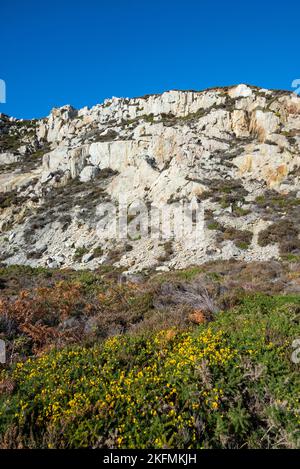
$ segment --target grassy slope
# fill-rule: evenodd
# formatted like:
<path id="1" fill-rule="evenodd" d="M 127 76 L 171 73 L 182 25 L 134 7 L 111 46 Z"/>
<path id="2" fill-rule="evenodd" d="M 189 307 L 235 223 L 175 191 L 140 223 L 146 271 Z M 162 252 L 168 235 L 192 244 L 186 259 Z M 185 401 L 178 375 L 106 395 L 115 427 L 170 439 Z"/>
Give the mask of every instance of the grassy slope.
<path id="1" fill-rule="evenodd" d="M 262 447 L 271 448 L 300 446 L 299 392 L 300 388 L 299 367 L 291 361 L 292 341 L 300 336 L 300 296 L 252 294 L 244 297 L 237 306 L 226 312 L 217 313 L 215 320 L 184 332 L 171 328 L 158 332 L 116 336 L 90 346 L 77 346 L 54 350 L 16 365 L 2 374 L 1 421 L 2 447 L 50 447 L 221 448 Z"/>

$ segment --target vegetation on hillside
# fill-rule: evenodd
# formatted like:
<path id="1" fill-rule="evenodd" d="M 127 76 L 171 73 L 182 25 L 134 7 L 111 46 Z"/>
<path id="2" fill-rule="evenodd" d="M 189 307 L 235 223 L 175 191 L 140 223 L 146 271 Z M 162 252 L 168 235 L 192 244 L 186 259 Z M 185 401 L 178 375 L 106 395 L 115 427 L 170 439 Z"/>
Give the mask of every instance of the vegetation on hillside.
<path id="1" fill-rule="evenodd" d="M 140 277 L 130 282 L 115 282 L 121 272 L 108 270 L 100 272 L 51 271 L 14 267 L 1 269 L 0 337 L 7 341 L 9 363 L 2 369 L 0 377 L 0 444 L 2 448 L 281 448 L 300 448 L 300 388 L 299 365 L 291 359 L 294 340 L 300 338 L 299 263 L 246 265 L 242 263 L 224 262 L 144 278 Z"/>

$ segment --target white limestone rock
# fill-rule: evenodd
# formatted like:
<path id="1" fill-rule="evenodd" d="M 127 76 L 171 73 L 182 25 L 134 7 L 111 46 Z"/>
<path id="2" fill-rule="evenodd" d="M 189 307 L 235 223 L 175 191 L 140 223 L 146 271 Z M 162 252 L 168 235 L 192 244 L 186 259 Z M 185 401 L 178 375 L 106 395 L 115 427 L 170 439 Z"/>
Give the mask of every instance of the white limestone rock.
<path id="1" fill-rule="evenodd" d="M 20 156 L 10 152 L 6 152 L 4 153 L 0 153 L 0 166 L 2 166 L 12 164 L 17 162 L 20 160 Z"/>
<path id="2" fill-rule="evenodd" d="M 97 167 L 93 166 L 85 166 L 81 172 L 79 176 L 79 178 L 81 182 L 87 182 L 91 181 L 96 178 L 97 174 L 99 173 L 99 169 Z"/>
<path id="3" fill-rule="evenodd" d="M 258 243 L 258 231 L 263 228 L 255 202 L 256 197 L 271 189 L 281 194 L 300 194 L 300 98 L 291 93 L 283 93 L 242 85 L 229 88 L 219 88 L 203 91 L 172 91 L 136 98 L 110 98 L 90 109 L 86 107 L 78 111 L 68 105 L 52 110 L 49 116 L 29 125 L 0 114 L 0 133 L 16 136 L 15 147 L 0 147 L 0 253 L 6 263 L 20 263 L 53 267 L 96 268 L 100 265 L 113 262 L 133 273 L 145 269 L 168 270 L 218 259 L 266 260 L 279 257 L 279 247 L 275 245 L 261 247 Z M 231 240 L 218 241 L 217 230 L 203 229 L 203 236 L 195 241 L 188 236 L 172 242 L 172 253 L 165 255 L 162 241 L 155 239 L 141 238 L 136 234 L 121 241 L 118 237 L 114 208 L 118 207 L 120 196 L 134 207 L 137 200 L 146 207 L 152 206 L 174 208 L 176 204 L 193 200 L 203 201 L 206 211 L 218 222 L 238 230 L 248 230 L 254 235 L 248 249 L 242 250 Z M 229 205 L 225 201 L 230 181 L 238 188 L 228 191 L 231 197 L 239 190 L 238 203 L 231 201 Z M 74 254 L 77 247 L 89 247 L 79 263 L 74 261 Z M 94 249 L 100 246 L 103 253 L 98 259 L 93 257 Z M 28 251 L 41 253 L 38 259 L 27 258 Z M 131 223 L 145 223 L 148 217 L 144 214 Z M 241 213 L 236 217 L 237 207 Z"/>
<path id="4" fill-rule="evenodd" d="M 235 98 L 246 97 L 252 96 L 252 92 L 251 88 L 244 84 L 241 84 L 229 90 L 229 93 L 228 93 L 231 98 Z"/>

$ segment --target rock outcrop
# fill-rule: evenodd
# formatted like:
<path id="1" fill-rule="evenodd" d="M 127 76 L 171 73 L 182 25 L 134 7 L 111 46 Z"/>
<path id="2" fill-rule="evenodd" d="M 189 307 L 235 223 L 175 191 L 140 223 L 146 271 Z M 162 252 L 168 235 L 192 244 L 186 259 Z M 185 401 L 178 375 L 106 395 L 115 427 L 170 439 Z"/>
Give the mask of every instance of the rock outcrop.
<path id="1" fill-rule="evenodd" d="M 292 93 L 239 85 L 235 87 L 198 91 L 174 91 L 131 99 L 113 98 L 91 108 L 76 110 L 69 105 L 52 111 L 49 117 L 39 120 L 21 121 L 0 114 L 0 260 L 8 264 L 24 264 L 56 267 L 95 268 L 103 264 L 115 264 L 131 271 L 150 269 L 166 270 L 218 259 L 266 260 L 286 256 L 300 256 L 300 99 Z M 156 236 L 147 229 L 154 209 L 171 211 L 180 204 L 192 212 L 194 203 L 201 207 L 201 235 L 196 237 L 167 235 L 164 230 Z M 120 217 L 125 217 L 128 226 L 126 234 L 118 232 Z M 128 204 L 125 212 L 121 210 L 121 199 Z"/>

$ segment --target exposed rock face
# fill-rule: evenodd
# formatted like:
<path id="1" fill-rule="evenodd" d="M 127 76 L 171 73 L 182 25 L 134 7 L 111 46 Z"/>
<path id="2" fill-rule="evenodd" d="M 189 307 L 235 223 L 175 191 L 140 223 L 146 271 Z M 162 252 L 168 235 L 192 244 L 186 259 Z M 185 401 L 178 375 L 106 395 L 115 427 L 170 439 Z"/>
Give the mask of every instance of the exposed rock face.
<path id="1" fill-rule="evenodd" d="M 202 91 L 175 91 L 133 99 L 113 98 L 90 109 L 84 108 L 78 111 L 69 106 L 53 110 L 48 118 L 32 121 L 20 121 L 0 114 L 0 254 L 2 262 L 36 265 L 85 267 L 96 268 L 99 264 L 114 263 L 133 271 L 148 268 L 166 269 L 183 267 L 219 258 L 228 259 L 260 260 L 300 255 L 300 98 L 291 93 L 239 85 L 235 87 Z M 172 210 L 180 202 L 201 204 L 201 213 L 205 219 L 201 225 L 201 235 L 195 239 L 191 236 L 157 238 L 142 232 L 150 213 L 134 214 L 134 207 L 138 200 L 146 207 L 154 206 Z M 129 234 L 121 238 L 115 234 L 116 213 L 120 216 L 120 195 L 132 205 L 125 216 L 129 222 Z"/>

